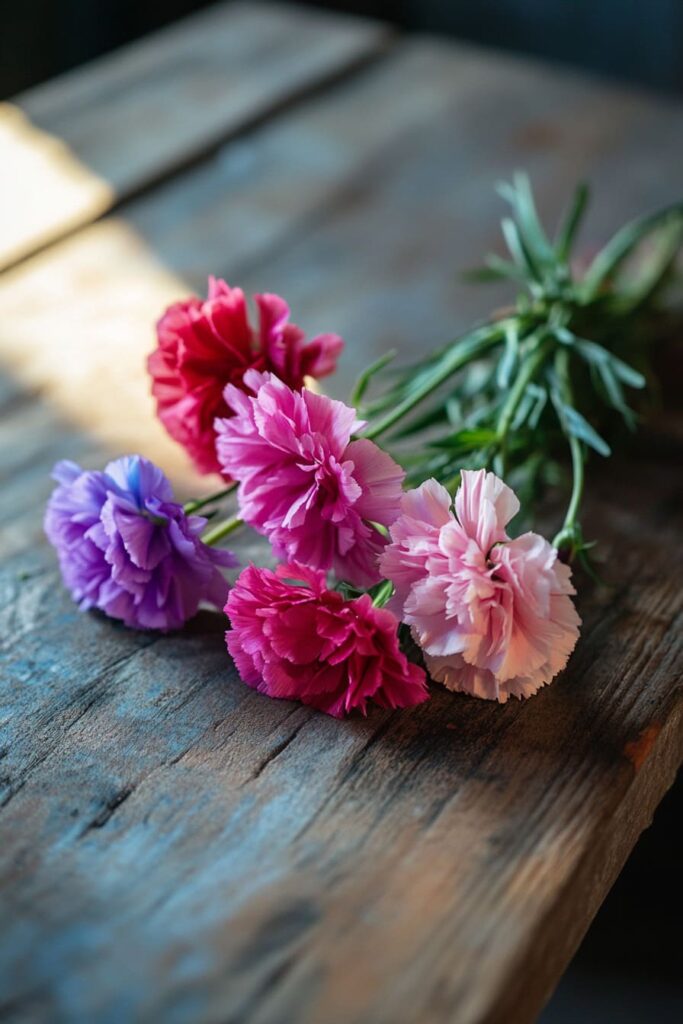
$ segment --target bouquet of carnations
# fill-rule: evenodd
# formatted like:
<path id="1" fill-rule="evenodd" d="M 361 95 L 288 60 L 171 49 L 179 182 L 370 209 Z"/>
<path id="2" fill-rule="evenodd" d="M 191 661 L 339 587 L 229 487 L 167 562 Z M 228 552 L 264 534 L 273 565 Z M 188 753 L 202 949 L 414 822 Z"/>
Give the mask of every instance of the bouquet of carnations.
<path id="1" fill-rule="evenodd" d="M 44 528 L 58 555 L 64 582 L 81 609 L 95 608 L 132 628 L 178 630 L 207 601 L 227 614 L 226 646 L 244 682 L 271 697 L 298 700 L 338 717 L 376 705 L 402 709 L 429 699 L 428 678 L 453 690 L 496 701 L 531 696 L 563 670 L 580 634 L 571 565 L 593 572 L 579 518 L 587 458 L 610 456 L 610 439 L 638 422 L 627 394 L 646 385 L 649 351 L 666 315 L 660 297 L 671 280 L 683 233 L 683 203 L 629 224 L 589 261 L 571 258 L 587 191 L 579 187 L 554 239 L 541 226 L 527 178 L 520 174 L 500 191 L 512 210 L 501 226 L 510 257 L 490 256 L 476 277 L 514 281 L 519 293 L 516 302 L 411 366 L 394 368 L 391 352 L 363 372 L 348 405 L 319 393 L 314 382 L 333 373 L 344 344 L 336 333 L 306 340 L 283 299 L 273 294 L 255 295 L 257 323 L 253 325 L 242 290 L 210 277 L 207 299 L 191 298 L 171 306 L 157 323 L 157 346 L 147 362 L 159 419 L 201 472 L 223 476 L 219 492 L 183 505 L 176 501 L 164 472 L 139 454 L 116 459 L 100 471 L 86 471 L 65 460 L 54 467 L 57 486 L 48 503 Z M 545 490 L 561 491 L 566 481 L 569 494 L 565 516 L 552 543 L 536 532 L 510 530 L 514 519 L 530 524 Z M 237 558 L 218 542 L 246 526 L 268 538 L 277 566 L 237 568 Z M 236 501 L 236 512 L 221 518 L 220 509 Z"/>

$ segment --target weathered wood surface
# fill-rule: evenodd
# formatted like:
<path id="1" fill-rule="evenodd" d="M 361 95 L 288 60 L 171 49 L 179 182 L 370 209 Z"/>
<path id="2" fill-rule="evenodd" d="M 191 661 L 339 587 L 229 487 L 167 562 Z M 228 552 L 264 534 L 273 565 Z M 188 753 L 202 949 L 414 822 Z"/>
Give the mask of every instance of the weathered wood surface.
<path id="1" fill-rule="evenodd" d="M 585 630 L 565 676 L 531 701 L 498 708 L 435 688 L 431 703 L 412 712 L 339 723 L 292 704 L 266 701 L 240 684 L 224 651 L 222 617 L 207 613 L 171 638 L 137 634 L 75 610 L 60 587 L 52 555 L 39 538 L 50 463 L 67 454 L 94 466 L 105 457 L 101 442 L 153 449 L 187 486 L 191 479 L 159 437 L 145 401 L 141 363 L 159 307 L 214 271 L 254 289 L 282 290 L 305 327 L 341 330 L 350 339 L 346 367 L 333 386 L 342 393 L 359 365 L 387 343 L 428 346 L 484 311 L 490 296 L 461 288 L 455 274 L 494 243 L 498 208 L 489 186 L 520 164 L 529 167 L 551 215 L 577 176 L 589 175 L 598 187 L 597 238 L 630 214 L 672 198 L 679 187 L 683 117 L 665 105 L 522 63 L 428 42 L 397 43 L 390 56 L 286 111 L 209 159 L 8 273 L 0 284 L 0 355 L 14 376 L 0 391 L 0 641 L 4 658 L 0 702 L 0 1016 L 11 1021 L 345 1022 L 528 1022 L 535 1018 L 681 759 L 681 521 L 680 440 L 634 451 L 628 465 L 592 466 L 588 529 L 602 540 L 613 589 L 584 586 L 579 603 Z M 38 387 L 48 396 L 41 402 L 24 387 Z"/>
<path id="2" fill-rule="evenodd" d="M 220 146 L 226 139 L 336 77 L 381 50 L 390 33 L 384 27 L 318 11 L 280 7 L 275 4 L 248 2 L 218 5 L 124 49 L 22 95 L 10 104 L 0 104 L 0 224 L 0 269 L 108 211 L 117 202 Z"/>

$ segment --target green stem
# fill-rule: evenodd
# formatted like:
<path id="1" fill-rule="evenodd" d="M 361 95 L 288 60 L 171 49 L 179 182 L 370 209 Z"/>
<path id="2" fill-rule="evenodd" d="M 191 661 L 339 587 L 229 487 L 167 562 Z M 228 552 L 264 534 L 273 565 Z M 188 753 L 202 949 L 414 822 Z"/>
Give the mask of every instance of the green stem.
<path id="1" fill-rule="evenodd" d="M 507 400 L 500 414 L 496 429 L 498 436 L 499 443 L 504 444 L 517 408 L 527 387 L 546 358 L 551 346 L 549 342 L 539 343 L 528 354 L 521 366 Z"/>
<path id="2" fill-rule="evenodd" d="M 233 482 L 225 488 L 219 491 L 200 499 L 193 500 L 188 502 L 184 506 L 184 510 L 186 514 L 191 514 L 208 505 L 220 500 L 234 492 L 238 485 L 236 482 Z"/>
<path id="3" fill-rule="evenodd" d="M 372 599 L 372 603 L 375 607 L 380 608 L 386 604 L 392 596 L 394 592 L 394 586 L 392 582 L 388 580 L 384 580 L 379 584 L 375 593 Z"/>
<path id="4" fill-rule="evenodd" d="M 584 470 L 584 449 L 578 438 L 569 433 L 568 438 L 572 462 L 572 489 L 569 503 L 562 528 L 554 539 L 553 546 L 558 548 L 564 543 L 573 544 L 576 539 L 577 518 L 583 495 L 585 475 Z M 569 353 L 564 349 L 557 353 L 555 364 L 556 373 L 559 380 L 563 400 L 569 405 L 573 405 L 572 389 L 569 374 Z"/>
<path id="5" fill-rule="evenodd" d="M 431 394 L 452 375 L 473 359 L 501 340 L 505 331 L 505 321 L 492 324 L 488 324 L 472 336 L 469 344 L 455 343 L 447 353 L 424 384 L 396 405 L 394 409 L 369 427 L 362 435 L 364 438 L 375 439 L 389 429 L 405 415 Z"/>
<path id="6" fill-rule="evenodd" d="M 245 522 L 237 516 L 233 516 L 209 530 L 201 538 L 203 543 L 209 546 L 213 545 L 226 536 L 232 533 L 241 527 Z"/>
<path id="7" fill-rule="evenodd" d="M 582 445 L 578 439 L 572 436 L 569 439 L 572 461 L 572 469 L 573 477 L 571 497 L 563 525 L 563 530 L 570 529 L 575 525 L 583 494 L 584 484 L 584 461 Z"/>
<path id="8" fill-rule="evenodd" d="M 521 364 L 520 369 L 500 414 L 496 428 L 498 455 L 494 465 L 500 476 L 504 477 L 505 473 L 507 438 L 515 414 L 526 389 L 547 357 L 551 347 L 551 342 L 539 339 Z"/>

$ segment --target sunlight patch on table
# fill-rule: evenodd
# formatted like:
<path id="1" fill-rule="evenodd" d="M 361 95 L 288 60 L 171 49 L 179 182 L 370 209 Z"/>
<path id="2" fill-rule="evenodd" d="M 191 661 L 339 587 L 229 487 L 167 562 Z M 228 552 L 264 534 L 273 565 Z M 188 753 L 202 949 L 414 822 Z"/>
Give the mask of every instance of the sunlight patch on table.
<path id="1" fill-rule="evenodd" d="M 8 266 L 39 248 L 110 209 L 114 200 L 113 187 L 82 163 L 63 141 L 33 125 L 20 108 L 3 102 L 0 106 L 0 214 L 0 269 Z"/>
<path id="2" fill-rule="evenodd" d="M 145 358 L 155 345 L 154 324 L 167 305 L 189 294 L 191 289 L 183 280 L 168 270 L 144 241 L 122 219 L 108 218 L 65 240 L 0 277 L 0 361 L 22 385 L 43 392 L 68 420 L 107 445 L 114 455 L 137 451 L 155 460 L 186 487 L 196 487 L 200 479 L 192 470 L 185 452 L 169 439 L 155 416 Z M 210 490 L 216 479 L 202 478 L 201 490 Z"/>

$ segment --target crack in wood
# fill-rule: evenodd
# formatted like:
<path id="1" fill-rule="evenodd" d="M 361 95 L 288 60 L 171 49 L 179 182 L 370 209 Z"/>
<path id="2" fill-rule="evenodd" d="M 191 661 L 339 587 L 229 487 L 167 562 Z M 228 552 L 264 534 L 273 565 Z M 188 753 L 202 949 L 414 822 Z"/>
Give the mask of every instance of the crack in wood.
<path id="1" fill-rule="evenodd" d="M 396 712 L 392 712 L 372 734 L 354 755 L 350 763 L 330 791 L 325 801 L 294 835 L 292 842 L 296 843 L 332 805 L 332 801 L 337 795 L 356 774 L 367 751 L 384 735 L 388 732 L 391 724 L 396 721 Z"/>
<path id="2" fill-rule="evenodd" d="M 293 741 L 302 729 L 309 719 L 299 724 L 291 734 L 282 741 L 274 746 L 268 754 L 258 765 L 255 772 L 244 784 L 255 781 L 274 760 L 281 755 Z"/>
<path id="3" fill-rule="evenodd" d="M 20 780 L 16 783 L 12 785 L 11 780 L 7 779 L 2 782 L 9 787 L 8 789 L 0 799 L 0 810 L 4 809 L 14 797 L 25 785 L 25 780 Z"/>
<path id="4" fill-rule="evenodd" d="M 104 807 L 96 817 L 86 824 L 79 836 L 80 839 L 90 831 L 104 827 L 121 805 L 130 797 L 137 787 L 135 786 L 126 786 L 117 792 L 114 796 L 107 800 Z"/>

